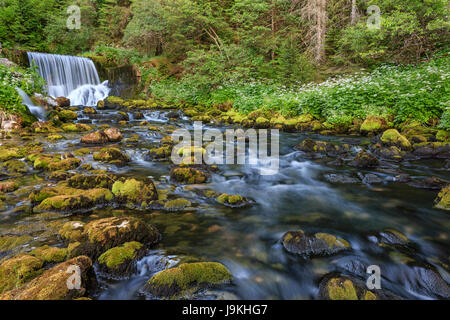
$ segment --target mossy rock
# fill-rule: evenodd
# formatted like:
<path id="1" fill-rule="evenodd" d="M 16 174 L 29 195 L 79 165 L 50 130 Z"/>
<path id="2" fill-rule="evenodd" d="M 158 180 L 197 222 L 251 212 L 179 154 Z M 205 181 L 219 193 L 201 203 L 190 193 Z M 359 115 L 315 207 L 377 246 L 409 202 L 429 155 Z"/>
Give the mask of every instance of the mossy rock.
<path id="1" fill-rule="evenodd" d="M 19 248 L 33 240 L 33 237 L 26 235 L 22 236 L 0 236 L 0 252 L 6 252 Z"/>
<path id="2" fill-rule="evenodd" d="M 319 288 L 319 298 L 323 300 L 383 300 L 388 298 L 379 292 L 371 291 L 367 290 L 364 285 L 357 280 L 346 276 L 339 275 L 335 275 L 331 276 L 327 275 L 321 282 Z"/>
<path id="3" fill-rule="evenodd" d="M 450 211 L 450 185 L 448 185 L 440 191 L 437 198 L 435 202 L 436 203 L 435 207 L 439 209 Z"/>
<path id="4" fill-rule="evenodd" d="M 113 96 L 110 96 L 106 99 L 105 99 L 103 104 L 104 108 L 109 109 L 115 109 L 119 108 L 124 105 L 124 101 L 122 98 Z"/>
<path id="5" fill-rule="evenodd" d="M 164 209 L 170 211 L 179 211 L 191 206 L 192 204 L 191 202 L 185 199 L 180 198 L 180 199 L 171 200 L 166 202 L 164 205 Z"/>
<path id="6" fill-rule="evenodd" d="M 120 181 L 116 181 L 112 187 L 112 191 L 116 198 L 118 202 L 125 204 L 132 207 L 145 208 L 149 206 L 151 202 L 158 199 L 158 195 L 156 189 L 152 180 L 150 179 L 139 180 L 133 179 L 123 179 Z"/>
<path id="7" fill-rule="evenodd" d="M 81 160 L 77 158 L 69 158 L 63 160 L 51 162 L 47 165 L 47 169 L 51 171 L 62 171 L 73 170 L 79 167 L 81 163 Z"/>
<path id="8" fill-rule="evenodd" d="M 61 161 L 61 157 L 58 155 L 52 154 L 54 155 L 40 154 L 32 154 L 27 157 L 27 159 L 33 163 L 33 165 L 34 169 L 39 170 L 48 170 L 49 163 L 53 163 Z M 52 170 L 55 171 L 57 170 Z"/>
<path id="9" fill-rule="evenodd" d="M 450 131 L 443 130 L 439 130 L 436 134 L 436 138 L 438 141 L 447 142 L 450 140 Z"/>
<path id="10" fill-rule="evenodd" d="M 117 176 L 111 174 L 85 175 L 78 174 L 73 176 L 67 181 L 68 185 L 73 188 L 84 189 L 102 188 L 111 189 L 113 185 L 117 179 Z"/>
<path id="11" fill-rule="evenodd" d="M 95 108 L 90 107 L 86 107 L 83 109 L 83 113 L 86 114 L 97 114 L 97 110 L 96 112 Z"/>
<path id="12" fill-rule="evenodd" d="M 64 122 L 68 122 L 77 120 L 78 117 L 77 113 L 69 110 L 61 110 L 63 111 L 59 111 L 57 114 L 60 120 Z"/>
<path id="13" fill-rule="evenodd" d="M 92 127 L 86 124 L 76 123 L 78 124 L 72 123 L 65 123 L 61 125 L 61 129 L 65 132 L 87 132 L 92 130 Z"/>
<path id="14" fill-rule="evenodd" d="M 18 289 L 7 291 L 0 295 L 0 300 L 70 300 L 86 296 L 91 293 L 95 289 L 97 285 L 91 259 L 85 256 L 81 256 L 60 264 L 46 271 L 36 278 L 30 281 Z M 77 271 L 74 270 L 79 270 L 80 280 L 80 288 L 69 288 L 68 281 L 72 280 L 71 276 Z"/>
<path id="15" fill-rule="evenodd" d="M 387 128 L 387 124 L 385 119 L 381 117 L 373 116 L 368 116 L 365 120 L 361 125 L 360 129 L 361 133 L 370 135 L 374 135 L 381 132 Z"/>
<path id="16" fill-rule="evenodd" d="M 85 225 L 83 229 L 83 236 L 80 242 L 86 241 L 95 246 L 94 256 L 98 256 L 110 249 L 121 245 L 128 242 L 138 242 L 147 247 L 153 246 L 159 242 L 161 238 L 159 231 L 153 226 L 135 218 L 129 217 L 111 217 L 92 221 Z"/>
<path id="17" fill-rule="evenodd" d="M 59 170 L 60 171 L 55 171 L 51 172 L 48 176 L 48 179 L 54 181 L 64 181 L 68 179 L 74 175 L 73 173 L 65 171 Z"/>
<path id="18" fill-rule="evenodd" d="M 169 160 L 172 154 L 172 149 L 174 148 L 170 145 L 164 145 L 158 148 L 153 148 L 147 153 L 146 157 L 151 160 L 161 161 L 165 161 Z"/>
<path id="19" fill-rule="evenodd" d="M 174 298 L 193 293 L 201 289 L 230 283 L 232 276 L 226 267 L 219 263 L 211 262 L 200 262 L 198 263 L 189 263 L 181 264 L 180 266 L 162 271 L 152 277 L 147 283 L 144 288 L 145 291 L 155 296 L 167 298 Z"/>
<path id="20" fill-rule="evenodd" d="M 142 258 L 146 251 L 143 245 L 144 244 L 134 241 L 125 243 L 121 246 L 115 247 L 110 249 L 102 254 L 98 259 L 100 271 L 114 278 L 122 278 L 132 275 L 136 270 L 136 260 Z"/>
<path id="21" fill-rule="evenodd" d="M 40 200 L 41 198 L 45 198 L 38 206 L 34 208 L 34 212 L 54 211 L 61 212 L 71 212 L 88 210 L 112 201 L 114 197 L 110 190 L 102 188 L 84 190 L 67 188 L 68 194 L 57 195 L 55 196 L 50 196 L 50 194 L 41 193 L 32 196 L 36 200 Z"/>
<path id="22" fill-rule="evenodd" d="M 336 254 L 343 251 L 351 249 L 350 244 L 345 240 L 341 238 L 337 238 L 336 236 L 324 233 L 317 233 L 313 235 L 307 235 L 301 230 L 296 231 L 290 231 L 285 234 L 281 240 L 285 250 L 291 253 L 306 256 L 327 256 Z"/>
<path id="23" fill-rule="evenodd" d="M 411 144 L 407 138 L 403 136 L 395 129 L 389 129 L 384 132 L 380 139 L 383 144 L 387 146 L 395 146 L 403 150 L 407 151 L 412 149 L 412 148 Z"/>
<path id="24" fill-rule="evenodd" d="M 294 147 L 294 149 L 301 151 L 310 153 L 314 153 L 334 155 L 341 154 L 349 151 L 350 147 L 347 145 L 340 146 L 333 143 L 321 141 L 317 141 L 310 139 L 304 139 L 301 143 Z"/>
<path id="25" fill-rule="evenodd" d="M 390 246 L 405 246 L 409 244 L 409 241 L 406 235 L 396 230 L 392 229 L 387 229 L 380 232 L 376 235 L 375 234 L 376 239 L 377 237 L 378 245 L 383 247 Z"/>
<path id="26" fill-rule="evenodd" d="M 0 163 L 0 167 L 4 172 L 13 173 L 24 173 L 29 172 L 25 163 L 19 160 L 10 160 L 2 163 Z"/>
<path id="27" fill-rule="evenodd" d="M 209 176 L 206 172 L 194 168 L 188 167 L 176 167 L 171 170 L 171 171 L 170 175 L 173 180 L 179 183 L 184 184 L 200 184 L 207 183 Z"/>
<path id="28" fill-rule="evenodd" d="M 0 184 L 0 194 L 3 193 L 7 193 L 15 191 L 19 188 L 19 185 L 17 181 L 13 180 L 7 180 L 5 181 L 1 181 Z"/>
<path id="29" fill-rule="evenodd" d="M 33 250 L 28 254 L 35 257 L 39 259 L 45 263 L 57 263 L 62 262 L 66 260 L 68 251 L 64 248 L 50 247 L 46 245 Z"/>
<path id="30" fill-rule="evenodd" d="M 5 261 L 0 265 L 0 294 L 8 290 L 14 289 L 19 287 L 38 275 L 39 275 L 40 270 L 43 266 L 43 261 L 35 257 L 28 255 L 22 255 L 22 254 Z M 0 297 L 1 300 L 1 294 Z"/>
<path id="31" fill-rule="evenodd" d="M 240 208 L 249 205 L 249 200 L 239 195 L 220 194 L 216 199 L 217 202 L 226 206 L 234 208 Z"/>
<path id="32" fill-rule="evenodd" d="M 254 123 L 254 127 L 258 129 L 265 129 L 270 128 L 270 121 L 266 118 L 262 117 L 258 117 L 255 121 Z"/>
<path id="33" fill-rule="evenodd" d="M 109 163 L 113 163 L 117 165 L 123 165 L 128 162 L 130 161 L 130 157 L 116 148 L 102 148 L 99 153 L 94 153 L 93 158 L 96 161 Z"/>
<path id="34" fill-rule="evenodd" d="M 1 162 L 13 159 L 21 158 L 25 156 L 24 151 L 17 147 L 1 146 L 0 147 L 0 160 Z"/>
<path id="35" fill-rule="evenodd" d="M 71 221 L 66 223 L 62 226 L 62 227 L 58 232 L 58 233 L 61 238 L 70 242 L 78 242 L 78 241 L 83 239 L 84 235 L 84 229 L 85 225 L 83 222 L 79 221 Z"/>
<path id="36" fill-rule="evenodd" d="M 363 169 L 368 168 L 373 168 L 378 166 L 379 165 L 379 161 L 378 160 L 375 156 L 370 153 L 365 151 L 360 151 L 357 155 L 349 164 L 351 166 Z"/>
<path id="37" fill-rule="evenodd" d="M 50 142 L 55 142 L 60 140 L 64 140 L 65 138 L 64 136 L 57 134 L 53 134 L 55 135 L 51 135 L 47 136 L 47 140 L 52 141 Z"/>

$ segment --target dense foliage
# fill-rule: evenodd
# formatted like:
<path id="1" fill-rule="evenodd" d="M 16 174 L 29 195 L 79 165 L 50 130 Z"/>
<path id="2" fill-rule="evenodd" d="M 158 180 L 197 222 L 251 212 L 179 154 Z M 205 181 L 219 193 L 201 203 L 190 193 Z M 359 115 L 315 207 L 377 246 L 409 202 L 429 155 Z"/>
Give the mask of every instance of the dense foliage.
<path id="1" fill-rule="evenodd" d="M 29 69 L 25 70 L 18 68 L 9 68 L 3 65 L 0 65 L 0 109 L 10 112 L 18 112 L 20 113 L 26 111 L 25 106 L 22 105 L 22 100 L 16 88 L 20 88 L 28 94 L 31 95 L 36 92 L 43 92 L 44 90 L 45 82 L 34 69 Z"/>
<path id="2" fill-rule="evenodd" d="M 0 9 L 0 40 L 4 46 L 67 54 L 82 54 L 96 59 L 107 67 L 129 64 L 135 64 L 142 78 L 141 94 L 210 105 L 230 99 L 240 111 L 247 112 L 263 106 L 291 114 L 308 112 L 332 121 L 344 121 L 369 114 L 395 115 L 397 122 L 412 117 L 423 122 L 442 115 L 445 108 L 442 101 L 448 101 L 447 87 L 448 59 L 443 56 L 434 62 L 423 63 L 417 68 L 411 65 L 431 58 L 437 51 L 446 52 L 444 45 L 449 35 L 448 0 L 159 0 L 3 0 Z M 66 25 L 69 15 L 66 8 L 74 4 L 80 7 L 81 29 L 69 30 Z M 374 4 L 380 8 L 380 17 L 367 9 Z M 370 28 L 368 24 L 379 21 L 381 28 Z M 444 115 L 443 124 L 448 120 L 448 111 Z"/>

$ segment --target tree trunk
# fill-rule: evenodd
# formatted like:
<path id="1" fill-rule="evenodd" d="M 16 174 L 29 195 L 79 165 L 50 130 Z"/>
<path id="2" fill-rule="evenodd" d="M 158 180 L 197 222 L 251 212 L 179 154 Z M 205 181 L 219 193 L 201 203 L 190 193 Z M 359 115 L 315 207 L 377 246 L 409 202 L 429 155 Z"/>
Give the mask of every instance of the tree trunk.
<path id="1" fill-rule="evenodd" d="M 357 15 L 356 17 L 357 13 L 357 9 L 356 0 L 352 0 L 352 4 L 351 17 L 351 25 L 355 25 L 356 23 Z"/>
<path id="2" fill-rule="evenodd" d="M 327 0 L 316 0 L 316 6 L 315 11 L 317 19 L 316 23 L 316 37 L 315 60 L 318 62 L 325 60 L 325 38 L 326 34 L 327 12 Z"/>

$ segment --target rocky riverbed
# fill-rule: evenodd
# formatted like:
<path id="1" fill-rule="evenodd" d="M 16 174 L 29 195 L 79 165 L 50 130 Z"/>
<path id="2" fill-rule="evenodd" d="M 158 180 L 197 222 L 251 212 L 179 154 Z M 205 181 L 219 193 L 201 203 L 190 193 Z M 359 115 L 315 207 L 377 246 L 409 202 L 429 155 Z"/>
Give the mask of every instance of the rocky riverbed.
<path id="1" fill-rule="evenodd" d="M 70 107 L 70 100 L 58 100 L 59 107 L 46 106 L 48 122 L 36 122 L 30 127 L 1 133 L 0 146 L 0 299 L 363 299 L 446 299 L 450 298 L 449 273 L 450 146 L 448 133 L 412 122 L 395 127 L 375 116 L 345 128 L 333 127 L 308 116 L 286 119 L 259 111 L 246 116 L 238 115 L 226 103 L 210 113 L 193 106 L 173 106 L 151 100 L 127 101 L 111 96 L 96 107 Z M 170 135 L 178 128 L 193 129 L 192 121 L 203 121 L 207 128 L 223 130 L 231 127 L 280 128 L 280 169 L 277 175 L 261 176 L 258 171 L 262 165 L 174 165 L 168 160 L 175 146 Z M 369 290 L 365 285 L 369 265 L 377 265 L 381 268 L 382 290 Z M 67 285 L 67 280 L 76 266 L 81 286 L 74 289 Z M 178 154 L 191 154 L 185 150 L 177 150 Z"/>

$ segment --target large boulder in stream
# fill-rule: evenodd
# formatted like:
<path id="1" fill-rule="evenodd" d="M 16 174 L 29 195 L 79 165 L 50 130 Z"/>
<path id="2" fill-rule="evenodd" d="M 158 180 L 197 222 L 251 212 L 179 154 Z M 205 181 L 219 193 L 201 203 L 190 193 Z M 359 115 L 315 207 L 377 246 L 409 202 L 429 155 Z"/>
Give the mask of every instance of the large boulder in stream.
<path id="1" fill-rule="evenodd" d="M 71 243 L 69 252 L 70 256 L 85 255 L 96 258 L 106 252 L 110 249 L 121 246 L 129 242 L 139 242 L 147 249 L 161 241 L 161 235 L 157 229 L 152 225 L 148 224 L 141 220 L 131 217 L 112 217 L 94 220 L 86 224 L 82 222 L 76 221 L 67 222 L 58 232 L 61 238 Z M 103 260 L 106 264 L 109 260 L 111 266 L 116 264 L 112 262 L 113 256 L 110 252 L 111 256 L 105 256 Z"/>
<path id="2" fill-rule="evenodd" d="M 231 274 L 225 266 L 219 263 L 213 262 L 201 262 L 199 263 L 190 263 L 182 264 L 177 267 L 162 271 L 152 277 L 147 283 L 144 288 L 144 292 L 149 293 L 155 296 L 167 298 L 175 298 L 192 294 L 202 289 L 230 283 L 232 278 Z"/>
<path id="3" fill-rule="evenodd" d="M 69 300 L 87 296 L 95 288 L 97 284 L 91 259 L 85 256 L 80 256 L 73 259 L 57 265 L 51 269 L 47 270 L 38 277 L 34 279 L 17 289 L 10 290 L 0 295 L 0 300 Z M 76 276 L 79 276 L 79 283 Z"/>
<path id="4" fill-rule="evenodd" d="M 130 208 L 146 208 L 150 205 L 152 201 L 158 200 L 158 194 L 155 186 L 152 180 L 148 178 L 139 180 L 133 179 L 126 179 L 126 180 L 122 178 L 121 180 L 115 182 L 112 187 L 112 191 L 116 198 L 118 202 L 125 205 Z"/>
<path id="5" fill-rule="evenodd" d="M 105 144 L 108 142 L 109 142 L 108 136 L 102 131 L 96 131 L 86 135 L 81 138 L 81 142 L 85 144 Z"/>
<path id="6" fill-rule="evenodd" d="M 117 148 L 103 148 L 98 152 L 93 154 L 93 159 L 96 161 L 119 165 L 120 166 L 125 164 L 131 160 L 129 156 Z"/>
<path id="7" fill-rule="evenodd" d="M 70 107 L 71 103 L 70 99 L 63 97 L 59 97 L 57 98 L 56 99 L 56 100 L 58 107 L 62 107 L 62 108 L 66 107 Z"/>
<path id="8" fill-rule="evenodd" d="M 412 150 L 412 148 L 411 144 L 407 138 L 402 135 L 395 129 L 389 129 L 384 132 L 380 139 L 382 143 L 386 146 L 393 146 L 397 147 L 402 150 L 407 151 Z"/>
<path id="9" fill-rule="evenodd" d="M 362 134 L 371 135 L 375 135 L 381 132 L 387 128 L 387 124 L 385 119 L 381 117 L 373 116 L 367 116 L 367 117 L 360 127 L 360 131 Z"/>
<path id="10" fill-rule="evenodd" d="M 301 229 L 296 231 L 290 231 L 285 234 L 281 240 L 283 247 L 290 253 L 306 256 L 326 256 L 335 254 L 347 250 L 351 249 L 350 244 L 345 240 L 329 234 L 323 233 L 317 233 L 313 235 L 307 235 Z"/>
<path id="11" fill-rule="evenodd" d="M 375 156 L 370 153 L 365 151 L 360 151 L 357 155 L 349 164 L 351 166 L 363 169 L 376 167 L 380 164 L 378 160 Z"/>

